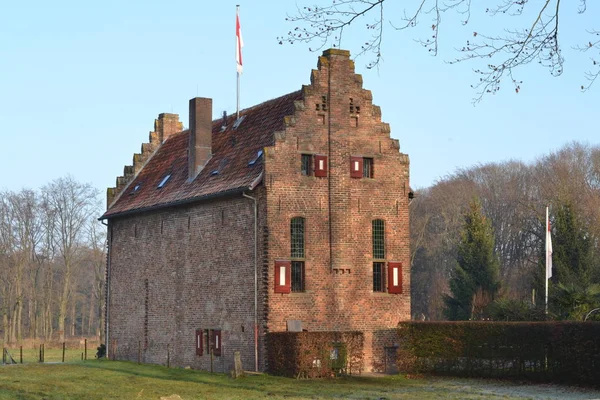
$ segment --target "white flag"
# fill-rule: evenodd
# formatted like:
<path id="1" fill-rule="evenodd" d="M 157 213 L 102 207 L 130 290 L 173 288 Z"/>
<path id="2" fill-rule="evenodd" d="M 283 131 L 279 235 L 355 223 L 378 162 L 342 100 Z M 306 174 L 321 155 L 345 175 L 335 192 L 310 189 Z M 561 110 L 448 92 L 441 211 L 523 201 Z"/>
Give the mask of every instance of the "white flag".
<path id="1" fill-rule="evenodd" d="M 239 6 L 236 11 L 236 56 L 237 68 L 237 72 L 241 74 L 243 72 L 242 53 L 242 49 L 244 45 L 243 42 L 241 28 L 239 18 Z"/>
<path id="2" fill-rule="evenodd" d="M 547 206 L 546 211 L 546 243 L 545 247 L 546 253 L 546 281 L 552 277 L 552 252 L 551 229 L 551 225 L 549 219 L 549 212 Z"/>

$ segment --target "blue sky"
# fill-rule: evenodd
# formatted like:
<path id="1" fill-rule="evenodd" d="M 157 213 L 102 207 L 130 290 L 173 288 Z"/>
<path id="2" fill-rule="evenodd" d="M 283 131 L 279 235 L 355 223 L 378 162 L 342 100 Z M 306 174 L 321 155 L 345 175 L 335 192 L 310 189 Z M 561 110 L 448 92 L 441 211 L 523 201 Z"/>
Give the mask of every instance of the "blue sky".
<path id="1" fill-rule="evenodd" d="M 116 1 L 90 2 L 59 0 L 10 2 L 4 4 L 0 29 L 0 147 L 1 189 L 38 188 L 52 180 L 69 174 L 104 191 L 132 160 L 132 156 L 148 138 L 154 120 L 160 112 L 177 112 L 186 126 L 188 100 L 196 95 L 213 98 L 214 116 L 235 111 L 235 4 L 241 4 L 241 21 L 245 45 L 241 103 L 243 108 L 292 91 L 308 83 L 319 53 L 311 53 L 306 45 L 279 45 L 277 38 L 294 27 L 285 21 L 286 13 L 296 9 L 293 1 L 233 1 L 205 2 L 181 0 L 163 1 Z M 400 140 L 401 150 L 411 156 L 411 183 L 414 188 L 425 187 L 461 167 L 513 159 L 529 162 L 574 140 L 599 144 L 597 111 L 600 98 L 600 82 L 584 95 L 579 90 L 589 66 L 589 55 L 573 50 L 572 46 L 587 42 L 586 29 L 594 29 L 600 7 L 590 3 L 586 16 L 577 15 L 576 5 L 563 5 L 561 35 L 564 45 L 565 73 L 557 79 L 536 65 L 521 71 L 519 78 L 525 81 L 518 95 L 508 84 L 497 95 L 485 97 L 476 107 L 470 102 L 476 93 L 469 86 L 477 81 L 471 64 L 450 65 L 444 62 L 457 54 L 453 51 L 477 30 L 497 33 L 520 20 L 491 18 L 475 10 L 471 24 L 463 28 L 455 17 L 445 16 L 440 37 L 441 53 L 434 59 L 413 40 L 425 35 L 431 23 L 425 19 L 420 30 L 399 33 L 387 28 L 384 39 L 384 60 L 378 71 L 364 68 L 369 59 L 357 59 L 356 67 L 392 129 L 392 136 Z M 341 46 L 354 52 L 359 48 L 360 36 L 349 30 Z M 386 7 L 386 18 L 393 19 L 402 10 Z"/>

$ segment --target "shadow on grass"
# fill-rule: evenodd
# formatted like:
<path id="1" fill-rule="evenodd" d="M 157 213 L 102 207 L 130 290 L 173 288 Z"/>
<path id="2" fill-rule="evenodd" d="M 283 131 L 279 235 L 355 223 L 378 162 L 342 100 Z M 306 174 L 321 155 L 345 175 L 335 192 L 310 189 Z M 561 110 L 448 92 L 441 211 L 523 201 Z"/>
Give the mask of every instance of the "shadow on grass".
<path id="1" fill-rule="evenodd" d="M 351 393 L 355 394 L 362 393 L 372 395 L 373 390 L 379 392 L 391 390 L 411 391 L 416 384 L 398 376 L 373 377 L 355 376 L 326 379 L 304 380 L 266 375 L 259 375 L 247 376 L 236 380 L 223 373 L 209 373 L 204 371 L 175 368 L 169 368 L 157 365 L 140 365 L 127 361 L 94 360 L 80 364 L 88 368 L 100 369 L 137 377 L 167 381 L 193 383 L 219 389 L 244 391 L 283 397 L 314 396 L 331 395 L 338 396 Z"/>

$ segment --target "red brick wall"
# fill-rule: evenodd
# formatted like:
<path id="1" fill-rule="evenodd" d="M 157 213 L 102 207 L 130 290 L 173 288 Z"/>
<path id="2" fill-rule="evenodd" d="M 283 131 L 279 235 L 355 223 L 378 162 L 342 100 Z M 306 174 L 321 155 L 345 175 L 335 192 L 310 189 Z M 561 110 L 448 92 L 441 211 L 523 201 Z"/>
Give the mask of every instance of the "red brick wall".
<path id="1" fill-rule="evenodd" d="M 304 101 L 296 103 L 296 113 L 286 119 L 286 131 L 277 133 L 275 145 L 266 149 L 264 184 L 250 194 L 259 198 L 259 369 L 265 370 L 263 335 L 269 331 L 285 331 L 287 320 L 301 320 L 306 330 L 359 330 L 365 333 L 365 363 L 368 370 L 382 370 L 383 348 L 395 344 L 395 336 L 388 330 L 410 317 L 410 278 L 408 204 L 409 180 L 408 157 L 400 152 L 398 141 L 390 138 L 389 126 L 381 121 L 380 108 L 372 104 L 371 92 L 362 88 L 362 78 L 356 74 L 347 52 L 332 49 L 319 59 L 319 69 L 312 72 L 311 85 L 303 87 Z M 244 369 L 254 370 L 254 227 L 253 201 L 240 196 L 111 220 L 109 330 L 109 354 L 112 340 L 116 340 L 116 359 L 137 360 L 139 342 L 142 347 L 142 362 L 166 364 L 168 352 L 172 365 L 210 370 L 210 356 L 195 356 L 195 329 L 222 329 L 224 355 L 214 359 L 213 370 L 228 372 L 233 366 L 233 351 L 240 350 Z M 290 258 L 290 219 L 296 216 L 305 217 L 306 289 L 304 293 L 274 294 L 274 260 Z M 384 219 L 386 260 L 403 262 L 402 294 L 372 292 L 372 249 L 371 224 L 373 219 Z M 300 157 L 302 153 L 327 155 L 329 166 L 327 178 L 301 176 Z M 374 179 L 351 179 L 350 174 L 350 156 L 372 157 L 374 161 Z"/>
<path id="2" fill-rule="evenodd" d="M 381 121 L 380 109 L 373 105 L 371 92 L 362 88 L 362 78 L 354 73 L 354 65 L 346 51 L 331 50 L 319 59 L 319 69 L 312 72 L 310 86 L 304 87 L 304 103 L 297 105 L 295 115 L 289 117 L 286 131 L 277 135 L 275 146 L 267 149 L 265 163 L 265 183 L 267 191 L 268 265 L 269 298 L 267 308 L 267 330 L 272 331 L 286 331 L 286 320 L 301 320 L 306 330 L 360 330 L 365 332 L 366 365 L 368 369 L 380 369 L 383 347 L 394 345 L 394 336 L 373 333 L 397 326 L 398 321 L 410 319 L 410 278 L 408 198 L 409 186 L 408 156 L 400 153 L 398 141 L 390 138 L 389 126 Z M 305 217 L 306 289 L 303 293 L 277 294 L 273 292 L 275 259 L 290 259 L 290 219 L 296 216 Z M 377 293 L 372 291 L 372 248 L 371 223 L 373 219 L 384 219 L 386 261 L 403 262 L 402 294 Z M 300 155 L 310 153 L 328 155 L 329 177 L 323 178 L 302 176 L 300 170 Z M 374 161 L 374 179 L 351 179 L 350 174 L 350 156 L 372 157 Z M 326 105 L 323 111 L 323 97 Z"/>
<path id="3" fill-rule="evenodd" d="M 141 362 L 166 364 L 169 355 L 171 365 L 210 370 L 210 357 L 204 345 L 204 356 L 195 356 L 195 329 L 222 329 L 223 355 L 213 359 L 213 370 L 227 372 L 233 367 L 233 351 L 241 351 L 243 368 L 254 371 L 254 220 L 253 201 L 240 196 L 213 202 L 206 202 L 187 207 L 172 208 L 111 221 L 109 331 L 109 344 L 116 340 L 116 358 L 136 361 L 138 356 L 138 346 L 141 341 Z"/>

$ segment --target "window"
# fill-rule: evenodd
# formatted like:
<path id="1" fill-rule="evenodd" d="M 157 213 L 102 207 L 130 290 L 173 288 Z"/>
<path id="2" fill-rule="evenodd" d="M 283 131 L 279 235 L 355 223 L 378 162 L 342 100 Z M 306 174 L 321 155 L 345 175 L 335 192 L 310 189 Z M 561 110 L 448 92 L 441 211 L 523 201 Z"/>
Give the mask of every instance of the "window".
<path id="1" fill-rule="evenodd" d="M 262 156 L 263 154 L 263 150 L 259 150 L 257 153 L 257 154 L 256 158 L 255 158 L 248 163 L 249 166 L 251 166 L 255 164 Z"/>
<path id="2" fill-rule="evenodd" d="M 291 292 L 304 292 L 304 261 L 292 261 L 291 266 Z"/>
<path id="3" fill-rule="evenodd" d="M 171 175 L 169 174 L 165 176 L 159 184 L 157 188 L 162 188 L 167 182 L 170 179 Z"/>
<path id="4" fill-rule="evenodd" d="M 384 263 L 385 255 L 385 237 L 384 233 L 385 229 L 384 221 L 380 219 L 372 220 L 372 236 L 373 266 L 373 292 L 384 292 L 384 275 L 385 261 Z"/>
<path id="5" fill-rule="evenodd" d="M 130 195 L 133 195 L 139 191 L 141 187 L 141 183 L 137 183 L 134 187 L 133 189 L 130 193 Z"/>
<path id="6" fill-rule="evenodd" d="M 303 217 L 296 217 L 291 219 L 291 256 L 292 260 L 291 267 L 291 292 L 300 292 L 304 291 L 305 242 L 304 232 L 305 226 Z"/>
<path id="7" fill-rule="evenodd" d="M 312 155 L 306 154 L 302 154 L 301 157 L 301 171 L 302 175 L 307 176 L 311 176 L 312 174 Z"/>
<path id="8" fill-rule="evenodd" d="M 372 220 L 372 235 L 373 257 L 374 259 L 378 259 L 380 260 L 385 259 L 384 229 L 384 221 L 380 219 Z"/>
<path id="9" fill-rule="evenodd" d="M 363 158 L 363 178 L 373 178 L 373 159 L 371 158 Z"/>
<path id="10" fill-rule="evenodd" d="M 222 341 L 221 330 L 212 330 L 211 335 L 211 349 L 213 353 L 214 356 L 221 356 L 222 348 Z"/>
<path id="11" fill-rule="evenodd" d="M 352 178 L 373 178 L 374 166 L 374 159 L 372 158 L 357 156 L 351 156 L 351 166 L 350 170 Z"/>
<path id="12" fill-rule="evenodd" d="M 382 262 L 374 262 L 373 265 L 373 291 L 376 292 L 383 292 L 384 290 L 384 276 L 383 272 L 384 268 L 384 263 Z"/>
<path id="13" fill-rule="evenodd" d="M 327 156 L 321 155 L 301 154 L 301 174 L 305 176 L 327 177 Z"/>
<path id="14" fill-rule="evenodd" d="M 236 120 L 233 125 L 233 129 L 235 130 L 239 127 L 243 120 L 244 120 L 245 116 L 242 116 L 237 119 Z"/>
<path id="15" fill-rule="evenodd" d="M 196 355 L 201 356 L 203 355 L 203 333 L 201 329 L 197 329 L 196 332 L 195 338 L 196 344 L 195 342 L 196 348 Z"/>

